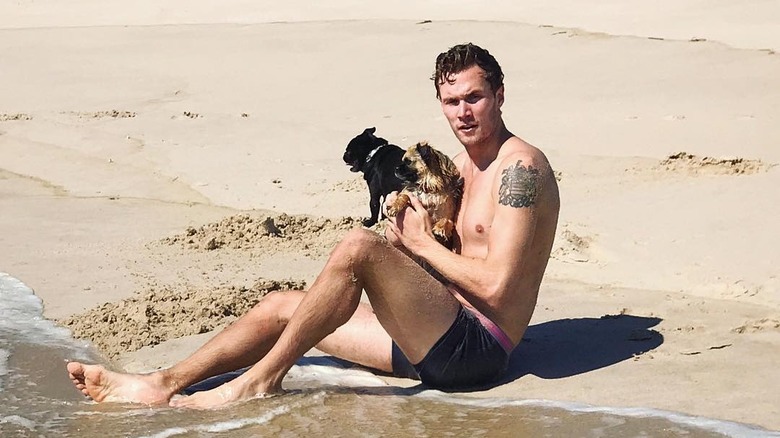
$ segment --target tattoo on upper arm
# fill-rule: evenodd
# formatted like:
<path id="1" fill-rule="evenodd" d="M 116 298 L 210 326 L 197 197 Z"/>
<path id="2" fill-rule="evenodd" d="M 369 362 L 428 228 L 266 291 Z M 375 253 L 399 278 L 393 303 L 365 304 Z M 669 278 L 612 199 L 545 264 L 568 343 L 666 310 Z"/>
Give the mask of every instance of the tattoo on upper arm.
<path id="1" fill-rule="evenodd" d="M 529 207 L 535 203 L 538 192 L 538 184 L 539 170 L 529 166 L 525 166 L 521 165 L 522 160 L 518 160 L 517 164 L 508 166 L 503 172 L 501 184 L 499 190 L 499 204 L 506 205 L 517 208 Z"/>

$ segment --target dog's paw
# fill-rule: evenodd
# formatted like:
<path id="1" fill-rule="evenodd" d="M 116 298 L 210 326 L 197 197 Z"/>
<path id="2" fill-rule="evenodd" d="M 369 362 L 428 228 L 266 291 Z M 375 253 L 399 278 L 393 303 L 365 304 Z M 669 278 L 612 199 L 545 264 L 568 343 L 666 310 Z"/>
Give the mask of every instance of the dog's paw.
<path id="1" fill-rule="evenodd" d="M 404 193 L 400 193 L 387 207 L 387 216 L 391 217 L 395 217 L 402 210 L 411 204 L 410 199 L 408 195 Z"/>
<path id="2" fill-rule="evenodd" d="M 450 246 L 455 225 L 453 221 L 449 219 L 440 219 L 434 224 L 432 228 L 432 232 L 437 241 L 441 244 L 449 248 Z"/>
<path id="3" fill-rule="evenodd" d="M 369 228 L 376 224 L 377 222 L 377 220 L 372 218 L 368 218 L 363 220 L 362 221 L 362 225 L 365 227 Z"/>

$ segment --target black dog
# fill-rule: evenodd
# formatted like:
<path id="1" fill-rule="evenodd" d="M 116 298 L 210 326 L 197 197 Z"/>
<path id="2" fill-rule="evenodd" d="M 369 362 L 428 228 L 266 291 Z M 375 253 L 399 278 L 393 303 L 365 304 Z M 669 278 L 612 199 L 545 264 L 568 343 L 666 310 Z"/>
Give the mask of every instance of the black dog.
<path id="1" fill-rule="evenodd" d="M 362 172 L 369 189 L 370 197 L 369 203 L 371 214 L 370 218 L 362 222 L 367 227 L 376 224 L 379 219 L 381 200 L 393 191 L 398 191 L 402 189 L 403 183 L 395 174 L 396 168 L 401 164 L 404 150 L 397 145 L 389 144 L 387 140 L 374 135 L 376 129 L 372 127 L 364 130 L 364 132 L 354 138 L 348 143 L 343 158 L 344 162 L 349 165 L 352 172 Z"/>

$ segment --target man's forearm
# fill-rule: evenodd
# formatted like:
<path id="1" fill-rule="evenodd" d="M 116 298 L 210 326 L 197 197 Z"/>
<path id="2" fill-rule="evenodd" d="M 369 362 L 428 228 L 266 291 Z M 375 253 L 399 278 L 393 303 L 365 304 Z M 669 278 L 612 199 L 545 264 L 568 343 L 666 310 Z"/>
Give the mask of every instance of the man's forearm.
<path id="1" fill-rule="evenodd" d="M 448 280 L 460 289 L 469 301 L 476 300 L 488 304 L 496 289 L 500 280 L 500 273 L 490 267 L 486 260 L 482 259 L 463 256 L 452 252 L 442 245 L 435 243 L 419 250 L 417 256 L 422 258 Z"/>

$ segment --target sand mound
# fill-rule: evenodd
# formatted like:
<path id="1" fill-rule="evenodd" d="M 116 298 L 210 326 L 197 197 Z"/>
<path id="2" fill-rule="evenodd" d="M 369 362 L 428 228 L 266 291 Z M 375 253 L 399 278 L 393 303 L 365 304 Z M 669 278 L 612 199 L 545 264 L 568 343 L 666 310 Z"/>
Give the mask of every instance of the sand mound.
<path id="1" fill-rule="evenodd" d="M 246 312 L 268 293 L 276 290 L 303 289 L 306 282 L 294 280 L 277 281 L 260 278 L 252 287 L 232 286 L 200 289 L 184 286 L 177 288 L 168 287 L 152 288 L 142 295 L 114 303 L 107 303 L 81 314 L 72 316 L 58 322 L 72 330 L 74 337 L 90 340 L 106 357 L 114 358 L 125 352 L 135 351 L 145 346 L 156 345 L 166 340 L 208 332 L 235 319 Z"/>
<path id="2" fill-rule="evenodd" d="M 571 230 L 567 225 L 563 225 L 555 239 L 555 245 L 551 254 L 551 258 L 565 262 L 583 263 L 592 261 L 592 257 L 589 250 L 593 239 L 592 237 L 578 234 Z"/>
<path id="3" fill-rule="evenodd" d="M 258 215 L 240 214 L 224 218 L 218 222 L 208 224 L 197 228 L 191 226 L 184 233 L 162 239 L 158 243 L 164 245 L 178 245 L 187 249 L 209 251 L 225 248 L 237 250 L 261 250 L 264 254 L 269 255 L 280 252 L 297 252 L 309 257 L 318 257 L 327 255 L 346 232 L 361 225 L 360 219 L 347 217 L 333 219 L 329 218 L 282 214 L 276 215 Z"/>
<path id="4" fill-rule="evenodd" d="M 680 152 L 668 156 L 652 169 L 656 171 L 660 171 L 681 172 L 694 175 L 726 175 L 751 174 L 767 170 L 772 166 L 759 160 L 749 160 L 737 157 L 725 158 L 701 157 L 684 152 Z"/>

